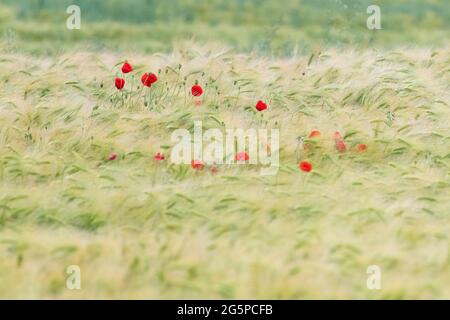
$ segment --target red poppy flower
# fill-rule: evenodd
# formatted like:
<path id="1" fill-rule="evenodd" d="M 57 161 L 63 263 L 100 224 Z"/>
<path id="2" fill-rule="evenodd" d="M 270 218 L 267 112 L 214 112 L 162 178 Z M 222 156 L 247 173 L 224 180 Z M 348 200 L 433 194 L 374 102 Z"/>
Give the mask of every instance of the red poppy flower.
<path id="1" fill-rule="evenodd" d="M 196 97 L 199 96 L 201 96 L 203 94 L 203 90 L 201 86 L 199 85 L 194 85 L 193 87 L 192 85 L 191 91 L 192 95 Z"/>
<path id="2" fill-rule="evenodd" d="M 334 132 L 335 146 L 338 152 L 342 153 L 346 151 L 346 145 L 342 137 L 342 136 L 339 131 Z"/>
<path id="3" fill-rule="evenodd" d="M 344 140 L 340 139 L 336 139 L 335 143 L 336 145 L 336 149 L 337 151 L 342 153 L 346 151 L 347 151 L 347 146 L 345 144 Z"/>
<path id="4" fill-rule="evenodd" d="M 159 152 L 154 156 L 154 158 L 155 160 L 160 161 L 165 160 L 165 159 L 164 155 Z"/>
<path id="5" fill-rule="evenodd" d="M 238 152 L 236 155 L 235 160 L 239 162 L 249 161 L 247 160 L 249 160 L 249 156 L 247 152 Z"/>
<path id="6" fill-rule="evenodd" d="M 301 170 L 305 172 L 310 172 L 312 169 L 312 164 L 307 161 L 301 161 L 299 164 L 300 171 Z"/>
<path id="7" fill-rule="evenodd" d="M 127 62 L 125 62 L 122 67 L 122 69 L 121 69 L 124 74 L 126 74 L 133 71 L 133 69 L 131 65 Z"/>
<path id="8" fill-rule="evenodd" d="M 258 111 L 262 111 L 266 109 L 267 109 L 267 104 L 260 100 L 259 100 L 256 105 L 257 106 L 255 106 Z"/>
<path id="9" fill-rule="evenodd" d="M 192 160 L 191 163 L 192 168 L 196 169 L 197 170 L 203 170 L 204 166 L 202 162 L 199 160 Z"/>
<path id="10" fill-rule="evenodd" d="M 157 76 L 155 74 L 151 73 L 146 73 L 142 76 L 141 81 L 144 86 L 150 87 L 153 83 L 155 83 L 157 80 Z"/>
<path id="11" fill-rule="evenodd" d="M 117 158 L 117 154 L 115 153 L 111 153 L 108 158 L 109 161 L 112 161 L 116 159 Z"/>
<path id="12" fill-rule="evenodd" d="M 310 132 L 309 137 L 309 138 L 313 138 L 318 137 L 321 135 L 320 131 L 316 130 L 314 130 Z"/>
<path id="13" fill-rule="evenodd" d="M 367 149 L 367 145 L 365 144 L 359 144 L 357 147 L 358 151 L 361 152 L 365 152 Z"/>
<path id="14" fill-rule="evenodd" d="M 125 80 L 122 78 L 116 78 L 115 81 L 115 85 L 118 90 L 122 90 L 125 84 Z"/>
<path id="15" fill-rule="evenodd" d="M 341 153 L 345 152 L 347 148 L 346 149 L 346 145 L 344 141 L 345 140 L 340 139 L 336 139 L 335 144 L 337 151 Z"/>

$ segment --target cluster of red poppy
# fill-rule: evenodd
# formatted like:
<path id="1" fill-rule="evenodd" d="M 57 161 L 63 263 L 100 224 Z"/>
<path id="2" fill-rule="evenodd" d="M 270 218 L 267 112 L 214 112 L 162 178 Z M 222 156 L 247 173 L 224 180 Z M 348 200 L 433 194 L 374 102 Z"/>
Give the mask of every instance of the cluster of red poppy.
<path id="1" fill-rule="evenodd" d="M 144 73 L 141 78 L 141 81 L 144 86 L 149 87 L 158 80 L 157 76 L 155 74 L 151 73 Z M 117 77 L 116 79 L 115 77 L 115 85 L 118 90 L 122 90 L 124 88 L 125 84 L 125 79 L 121 77 Z M 122 67 L 121 70 L 123 74 L 127 74 L 133 71 L 133 69 L 131 65 L 127 62 L 125 62 Z"/>
<path id="2" fill-rule="evenodd" d="M 144 73 L 141 78 L 141 82 L 144 86 L 149 87 L 158 80 L 157 76 L 153 73 Z M 196 82 L 191 88 L 191 92 L 192 96 L 197 97 L 201 96 L 204 92 L 203 88 Z M 124 78 L 120 77 L 115 77 L 115 86 L 120 92 L 124 87 L 126 82 Z M 133 71 L 133 67 L 126 61 L 122 66 L 121 70 L 123 74 L 127 74 Z M 261 100 L 258 100 L 255 106 L 257 111 L 262 111 L 267 109 L 267 104 Z"/>
<path id="3" fill-rule="evenodd" d="M 345 153 L 347 150 L 347 146 L 342 136 L 339 131 L 336 131 L 333 136 L 336 150 L 340 153 Z M 300 171 L 301 170 L 305 172 L 310 172 L 312 169 L 312 165 L 310 162 L 306 161 L 301 161 L 299 164 Z M 308 137 L 310 139 L 317 138 L 321 136 L 321 135 L 320 131 L 316 130 L 312 130 L 314 131 L 311 131 Z M 358 144 L 357 149 L 358 152 L 365 152 L 367 149 L 367 145 L 365 144 Z M 311 145 L 307 143 L 303 145 L 304 150 L 309 150 L 311 149 Z"/>
<path id="4" fill-rule="evenodd" d="M 347 148 L 346 144 L 339 131 L 334 132 L 335 149 L 340 153 L 346 152 Z M 158 80 L 157 76 L 153 73 L 144 73 L 141 78 L 143 86 L 149 87 Z M 192 96 L 197 97 L 201 96 L 204 92 L 203 88 L 196 82 L 191 88 L 191 92 Z M 309 172 L 313 169 L 312 164 L 308 161 L 304 160 L 299 163 L 300 171 Z M 247 152 L 237 152 L 235 159 L 238 162 L 245 162 L 249 160 L 249 156 Z M 119 91 L 123 89 L 125 85 L 125 79 L 118 76 L 115 80 L 115 86 Z M 203 170 L 204 164 L 199 160 L 192 160 L 191 163 L 192 168 L 196 170 Z M 268 108 L 267 104 L 261 100 L 258 100 L 255 106 L 256 110 L 260 112 Z M 126 60 L 121 69 L 122 73 L 127 74 L 133 71 L 132 67 Z M 320 137 L 321 133 L 317 129 L 310 132 L 308 137 L 311 139 Z M 356 147 L 358 152 L 364 152 L 368 149 L 366 144 L 360 144 Z M 153 157 L 157 161 L 162 161 L 166 159 L 160 151 Z M 112 153 L 107 159 L 111 161 L 116 159 L 118 154 Z M 308 144 L 304 144 L 304 149 L 308 150 L 312 147 Z M 217 172 L 217 168 L 214 167 L 210 170 L 214 173 Z"/>

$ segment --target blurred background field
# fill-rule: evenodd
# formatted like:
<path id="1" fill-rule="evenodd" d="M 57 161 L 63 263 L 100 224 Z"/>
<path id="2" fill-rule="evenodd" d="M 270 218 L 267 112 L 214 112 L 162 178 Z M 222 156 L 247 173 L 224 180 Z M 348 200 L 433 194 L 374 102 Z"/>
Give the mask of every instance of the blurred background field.
<path id="1" fill-rule="evenodd" d="M 288 55 L 295 51 L 308 52 L 315 47 L 350 46 L 361 48 L 372 46 L 387 48 L 402 46 L 439 46 L 448 44 L 450 31 L 450 6 L 447 0 L 363 0 L 359 1 L 339 0 L 246 0 L 210 0 L 206 1 L 184 0 L 180 1 L 132 0 L 127 1 L 113 0 L 108 1 L 92 0 L 0 0 L 0 27 L 4 43 L 10 49 L 18 49 L 37 54 L 57 53 L 66 49 L 83 48 L 98 50 L 134 50 L 145 53 L 170 51 L 174 44 L 182 40 L 194 40 L 198 42 L 215 42 L 224 43 L 241 51 L 257 51 L 265 54 Z M 81 30 L 68 31 L 65 22 L 68 16 L 65 9 L 71 4 L 77 4 L 81 7 L 82 25 Z M 382 30 L 370 31 L 366 28 L 367 8 L 371 3 L 381 6 Z"/>

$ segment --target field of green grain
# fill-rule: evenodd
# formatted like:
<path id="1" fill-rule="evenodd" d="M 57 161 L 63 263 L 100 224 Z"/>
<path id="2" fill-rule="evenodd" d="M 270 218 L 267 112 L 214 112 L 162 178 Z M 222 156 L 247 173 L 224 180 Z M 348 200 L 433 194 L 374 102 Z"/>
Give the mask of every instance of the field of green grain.
<path id="1" fill-rule="evenodd" d="M 435 9 L 437 28 L 429 27 L 429 37 L 418 32 L 415 45 L 382 40 L 395 38 L 396 32 L 386 31 L 377 47 L 355 40 L 337 45 L 323 38 L 324 46 L 315 45 L 314 37 L 306 36 L 307 44 L 281 51 L 283 36 L 260 51 L 254 39 L 240 20 L 223 26 L 201 31 L 205 38 L 185 37 L 172 30 L 174 43 L 145 41 L 145 34 L 132 33 L 125 44 L 120 33 L 103 48 L 92 48 L 100 29 L 107 35 L 110 23 L 119 29 L 139 30 L 139 16 L 135 23 L 89 21 L 78 34 L 61 33 L 61 39 L 40 40 L 38 33 L 58 28 L 58 20 L 45 22 L 39 30 L 39 18 L 15 7 L 1 7 L 0 19 L 5 32 L 0 45 L 0 298 L 60 299 L 111 298 L 165 299 L 170 298 L 281 299 L 354 298 L 385 299 L 424 298 L 450 298 L 450 49 L 447 14 L 449 6 L 439 1 L 426 2 Z M 201 172 L 188 165 L 175 165 L 170 161 L 172 131 L 177 128 L 191 129 L 195 120 L 202 120 L 204 128 L 280 128 L 280 166 L 277 176 L 261 176 L 258 165 L 220 165 L 213 173 L 208 165 Z M 133 65 L 136 79 L 149 70 L 158 74 L 151 105 L 119 103 L 114 81 L 125 59 Z M 66 268 L 76 264 L 81 270 L 81 290 L 68 290 Z M 366 285 L 369 265 L 380 266 L 382 289 L 370 291 Z M 347 145 L 346 153 L 337 153 L 333 139 L 334 132 L 340 131 Z M 197 81 L 205 90 L 199 106 L 188 90 Z M 261 98 L 270 106 L 261 116 L 253 106 Z M 310 173 L 302 172 L 297 164 L 306 159 L 314 166 Z M 301 27 L 287 21 L 280 30 L 294 29 L 304 33 Z M 193 15 L 191 25 L 212 24 Z M 307 138 L 312 129 L 321 131 L 320 138 Z M 356 151 L 361 142 L 368 146 L 366 153 Z M 153 159 L 158 151 L 165 155 L 164 162 Z M 230 28 L 230 39 L 221 36 L 223 28 Z M 43 11 L 53 1 L 39 1 Z M 114 152 L 118 157 L 111 162 L 107 158 Z"/>

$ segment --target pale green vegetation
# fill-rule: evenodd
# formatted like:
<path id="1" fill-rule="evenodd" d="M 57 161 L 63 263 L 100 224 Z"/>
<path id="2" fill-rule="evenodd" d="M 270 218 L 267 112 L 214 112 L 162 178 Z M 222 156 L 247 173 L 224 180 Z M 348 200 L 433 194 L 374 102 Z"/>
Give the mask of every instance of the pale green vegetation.
<path id="1" fill-rule="evenodd" d="M 189 39 L 202 43 L 217 43 L 232 46 L 240 51 L 256 51 L 260 53 L 281 56 L 290 56 L 295 49 L 307 54 L 319 46 L 326 47 L 344 46 L 393 48 L 400 45 L 432 47 L 448 44 L 450 31 L 450 6 L 447 0 L 258 0 L 128 0 L 1 0 L 5 7 L 0 6 L 0 29 L 12 50 L 20 50 L 42 55 L 58 53 L 76 48 L 107 51 L 132 50 L 143 53 L 170 52 L 175 43 Z M 66 9 L 69 4 L 80 4 L 82 16 L 82 29 L 71 33 L 64 27 L 67 16 Z M 382 31 L 370 32 L 366 29 L 367 7 L 375 3 L 381 7 Z"/>
<path id="2" fill-rule="evenodd" d="M 0 158 L 0 296 L 18 298 L 434 298 L 450 298 L 449 225 L 450 49 L 381 51 L 328 51 L 316 54 L 308 67 L 309 55 L 283 59 L 267 59 L 189 43 L 166 55 L 71 53 L 46 59 L 4 52 L 0 56 Z M 280 127 L 281 167 L 276 177 L 260 177 L 257 166 L 220 166 L 218 173 L 194 170 L 188 165 L 170 165 L 170 134 L 174 128 L 188 128 L 199 118 L 208 127 Z M 159 82 L 152 89 L 160 99 L 157 106 L 114 107 L 108 98 L 116 92 L 113 83 L 115 65 L 126 58 L 134 65 L 136 74 L 160 69 Z M 187 88 L 195 82 L 206 83 L 202 106 L 195 106 L 186 89 L 177 94 L 164 95 L 164 87 L 171 87 L 186 76 Z M 82 268 L 82 290 L 72 291 L 65 288 L 65 267 L 75 264 Z M 366 268 L 373 263 L 382 269 L 382 291 L 371 291 L 366 288 Z M 322 137 L 308 142 L 315 147 L 308 153 L 298 146 L 297 137 L 305 138 L 313 128 L 322 131 Z M 343 133 L 349 150 L 344 154 L 336 153 L 331 138 L 336 129 Z M 256 99 L 263 98 L 270 104 L 262 119 L 253 109 Z M 310 174 L 299 171 L 298 161 L 305 159 L 314 165 Z M 354 152 L 358 142 L 368 144 L 367 153 Z M 152 156 L 162 150 L 167 160 L 158 163 Z M 120 155 L 115 161 L 105 161 L 111 151 Z"/>

